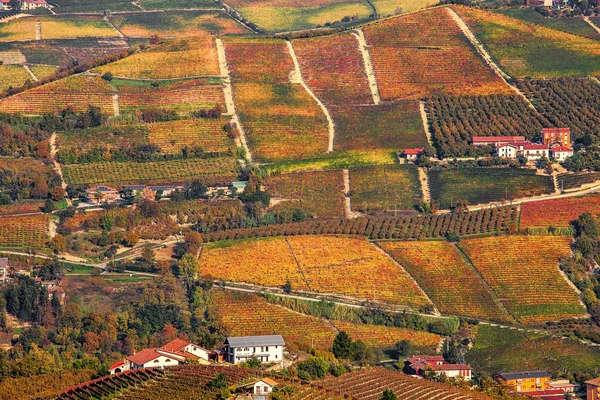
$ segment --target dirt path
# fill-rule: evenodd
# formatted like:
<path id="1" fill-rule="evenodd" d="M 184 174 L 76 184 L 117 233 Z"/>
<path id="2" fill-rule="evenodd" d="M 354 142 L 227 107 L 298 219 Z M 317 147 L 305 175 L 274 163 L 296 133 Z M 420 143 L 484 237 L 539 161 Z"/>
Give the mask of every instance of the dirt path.
<path id="1" fill-rule="evenodd" d="M 39 80 L 38 78 L 29 67 L 30 66 L 24 65 L 23 66 L 30 75 L 31 76 L 33 80 L 37 82 Z"/>
<path id="2" fill-rule="evenodd" d="M 49 145 L 50 143 L 50 150 L 53 166 L 54 169 L 61 179 L 61 185 L 65 190 L 67 187 L 67 185 L 65 181 L 64 181 L 62 168 L 60 164 L 58 163 L 56 155 L 57 154 L 56 141 L 56 133 L 53 133 L 50 138 Z"/>
<path id="3" fill-rule="evenodd" d="M 600 33 L 600 28 L 589 19 L 590 18 L 586 16 L 582 19 L 587 23 L 595 30 L 599 33 Z"/>
<path id="4" fill-rule="evenodd" d="M 335 132 L 334 123 L 332 118 L 327 108 L 312 91 L 305 82 L 302 76 L 299 63 L 291 41 L 286 41 L 288 48 L 289 52 L 291 56 L 295 66 L 295 70 L 290 79 L 293 83 L 297 83 L 301 84 L 304 89 L 309 93 L 321 108 L 328 122 L 328 131 L 329 135 L 328 148 L 328 152 L 332 152 L 333 150 Z"/>
<path id="5" fill-rule="evenodd" d="M 132 1 L 131 4 L 143 11 L 146 11 L 144 7 L 140 5 L 137 1 Z"/>
<path id="6" fill-rule="evenodd" d="M 120 100 L 119 95 L 120 94 L 116 93 L 112 95 L 112 103 L 114 116 L 116 117 L 120 116 Z"/>
<path id="7" fill-rule="evenodd" d="M 557 177 L 557 173 L 552 173 L 552 176 L 551 174 L 553 181 L 554 189 L 555 189 L 554 193 L 556 194 L 560 194 L 561 192 L 558 183 Z"/>
<path id="8" fill-rule="evenodd" d="M 36 24 L 35 36 L 35 40 L 38 41 L 42 39 L 42 25 L 41 21 L 37 21 Z"/>
<path id="9" fill-rule="evenodd" d="M 352 219 L 360 217 L 362 213 L 352 211 L 351 202 L 350 191 L 350 187 L 349 170 L 344 168 L 343 172 L 344 192 L 345 198 L 344 196 L 345 217 L 348 219 Z"/>
<path id="10" fill-rule="evenodd" d="M 427 113 L 425 109 L 425 103 L 422 101 L 420 101 L 419 104 L 420 113 L 423 125 L 424 130 L 429 144 L 433 147 L 433 143 L 431 133 L 429 126 L 428 118 Z"/>
<path id="11" fill-rule="evenodd" d="M 252 162 L 252 156 L 248 147 L 247 142 L 246 135 L 242 125 L 239 120 L 234 101 L 233 96 L 231 81 L 225 50 L 222 40 L 218 38 L 215 39 L 217 47 L 220 71 L 224 84 L 223 90 L 226 103 L 226 107 L 227 115 L 231 115 L 231 122 L 236 125 L 240 132 L 239 145 L 244 148 L 247 162 Z"/>
<path id="12" fill-rule="evenodd" d="M 374 104 L 378 105 L 381 101 L 380 95 L 372 62 L 367 43 L 362 29 L 356 29 L 354 34 L 358 42 L 358 46 L 363 58 L 366 73 L 369 83 L 370 90 L 373 98 Z"/>
<path id="13" fill-rule="evenodd" d="M 104 16 L 103 20 L 120 36 L 118 37 L 125 38 L 125 35 L 109 20 L 108 16 Z"/>
<path id="14" fill-rule="evenodd" d="M 419 180 L 421 184 L 421 190 L 422 192 L 423 202 L 428 203 L 430 203 L 431 199 L 431 195 L 430 194 L 428 176 L 426 172 L 425 168 L 421 167 L 418 168 Z"/>
<path id="15" fill-rule="evenodd" d="M 49 221 L 48 234 L 50 238 L 51 239 L 55 237 L 56 235 L 56 229 L 57 229 L 55 220 L 54 220 L 51 218 L 49 218 Z"/>
<path id="16" fill-rule="evenodd" d="M 528 98 L 516 87 L 508 82 L 512 78 L 501 69 L 492 58 L 483 45 L 460 16 L 450 7 L 445 7 L 450 16 L 456 23 L 489 67 L 514 91 L 524 99 L 531 108 L 537 111 Z"/>

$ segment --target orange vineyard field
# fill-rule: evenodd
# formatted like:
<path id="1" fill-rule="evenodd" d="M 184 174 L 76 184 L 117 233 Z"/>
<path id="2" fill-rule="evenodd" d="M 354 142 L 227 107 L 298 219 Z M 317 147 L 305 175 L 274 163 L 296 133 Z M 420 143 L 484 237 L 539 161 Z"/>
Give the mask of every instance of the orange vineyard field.
<path id="1" fill-rule="evenodd" d="M 48 234 L 49 220 L 47 215 L 38 214 L 40 215 L 20 216 L 12 216 L 0 217 L 0 246 L 7 247 L 45 247 L 48 240 Z"/>
<path id="2" fill-rule="evenodd" d="M 464 259 L 454 245 L 446 242 L 436 241 L 429 241 L 425 242 L 382 242 L 378 244 L 402 265 L 419 283 L 423 289 L 442 313 L 459 315 L 488 320 L 507 322 L 513 322 L 512 318 L 496 303 L 492 294 L 478 274 Z"/>
<path id="3" fill-rule="evenodd" d="M 150 124 L 148 126 L 148 139 L 150 143 L 159 146 L 164 153 L 179 153 L 183 148 L 187 147 L 190 149 L 200 147 L 204 152 L 211 153 L 224 153 L 230 150 L 234 145 L 233 141 L 229 139 L 223 129 L 227 122 L 225 119 L 189 119 Z"/>
<path id="4" fill-rule="evenodd" d="M 430 303 L 407 273 L 381 251 L 364 239 L 328 236 L 292 236 L 285 238 L 257 239 L 232 242 L 219 242 L 205 246 L 201 258 L 201 274 L 220 280 L 232 280 L 268 286 L 283 286 L 289 279 L 294 290 L 307 290 L 324 293 L 388 302 L 418 309 Z"/>
<path id="5" fill-rule="evenodd" d="M 470 258 L 476 268 L 511 314 L 521 323 L 538 323 L 584 315 L 586 309 L 581 305 L 575 290 L 571 288 L 559 271 L 558 264 L 560 258 L 570 255 L 570 238 L 557 236 L 502 236 L 462 241 L 459 245 Z"/>
<path id="6" fill-rule="evenodd" d="M 389 20 L 366 26 L 364 30 L 372 57 L 374 68 L 382 99 L 387 100 L 415 99 L 434 94 L 511 94 L 511 90 L 476 54 L 469 44 L 467 39 L 446 9 L 440 8 Z"/>
<path id="7" fill-rule="evenodd" d="M 521 228 L 548 227 L 567 227 L 570 223 L 578 218 L 582 213 L 589 212 L 593 214 L 600 214 L 600 195 L 592 195 L 584 197 L 576 197 L 524 203 L 521 207 L 521 213 L 520 220 Z"/>

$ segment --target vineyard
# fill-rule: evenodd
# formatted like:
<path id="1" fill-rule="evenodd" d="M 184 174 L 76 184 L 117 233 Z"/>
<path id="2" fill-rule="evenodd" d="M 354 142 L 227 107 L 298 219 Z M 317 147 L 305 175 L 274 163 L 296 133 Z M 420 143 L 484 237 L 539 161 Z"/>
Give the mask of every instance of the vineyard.
<path id="1" fill-rule="evenodd" d="M 67 183 L 72 185 L 95 184 L 119 184 L 142 183 L 146 184 L 153 183 L 169 183 L 180 182 L 184 180 L 199 179 L 206 185 L 219 184 L 229 184 L 237 178 L 238 172 L 238 166 L 236 160 L 232 157 L 202 159 L 198 158 L 150 162 L 103 162 L 73 165 L 67 165 L 63 167 L 64 178 Z"/>
<path id="2" fill-rule="evenodd" d="M 276 161 L 312 157 L 326 152 L 328 140 L 327 122 L 324 114 L 312 97 L 297 83 L 290 83 L 289 78 L 294 68 L 293 62 L 284 41 L 264 40 L 230 40 L 225 43 L 226 53 L 231 73 L 236 104 L 253 156 L 262 161 Z M 249 60 L 247 54 L 254 54 Z"/>
<path id="3" fill-rule="evenodd" d="M 4 205 L 0 206 L 0 216 L 12 215 L 19 214 L 40 213 L 44 204 L 41 202 L 24 202 L 22 203 L 17 203 L 8 205 Z"/>
<path id="4" fill-rule="evenodd" d="M 0 65 L 0 76 L 2 76 L 2 80 L 0 83 L 0 91 L 4 91 L 10 88 L 10 87 L 15 88 L 22 86 L 26 80 L 30 80 L 33 78 L 31 76 L 22 65 Z"/>
<path id="5" fill-rule="evenodd" d="M 449 13 L 443 7 L 389 20 L 363 27 L 369 44 L 374 68 L 382 99 L 391 100 L 417 99 L 435 94 L 511 94 L 510 90 L 498 76 L 480 60 Z"/>
<path id="6" fill-rule="evenodd" d="M 440 208 L 445 209 L 451 208 L 460 199 L 468 201 L 472 205 L 500 201 L 505 202 L 515 199 L 551 193 L 555 191 L 551 176 L 536 175 L 534 170 L 510 168 L 469 168 L 467 169 L 432 170 L 429 173 L 429 185 L 432 198 L 440 202 Z"/>
<path id="7" fill-rule="evenodd" d="M 39 214 L 40 215 L 18 216 L 12 216 L 0 217 L 0 246 L 7 247 L 35 247 L 40 248 L 46 246 L 48 239 L 49 220 L 47 215 Z"/>
<path id="8" fill-rule="evenodd" d="M 336 133 L 334 140 L 334 150 L 365 150 L 369 151 L 380 150 L 390 152 L 395 152 L 407 148 L 417 148 L 429 146 L 423 127 L 418 103 L 413 102 L 387 104 L 348 106 L 331 106 L 329 109 L 334 120 Z"/>
<path id="9" fill-rule="evenodd" d="M 446 384 L 437 383 L 408 376 L 400 372 L 382 368 L 370 368 L 344 374 L 337 378 L 329 377 L 316 383 L 321 387 L 338 392 L 346 398 L 357 400 L 380 400 L 383 390 L 387 388 L 392 389 L 398 398 L 404 400 L 458 399 L 462 400 L 489 399 L 489 397 L 470 391 L 453 388 Z"/>
<path id="10" fill-rule="evenodd" d="M 583 18 L 557 17 L 545 17 L 540 13 L 532 8 L 520 8 L 512 9 L 511 8 L 498 10 L 501 14 L 527 22 L 548 27 L 549 28 L 593 39 L 600 40 L 600 33 L 593 29 L 589 24 L 585 22 Z"/>
<path id="11" fill-rule="evenodd" d="M 155 48 L 145 52 L 137 53 L 111 64 L 109 64 L 92 70 L 101 74 L 110 72 L 115 76 L 122 76 L 135 78 L 167 79 L 172 78 L 191 77 L 203 75 L 219 75 L 219 70 L 216 46 L 213 37 L 207 37 L 194 38 L 193 46 L 186 42 L 177 42 Z"/>
<path id="12" fill-rule="evenodd" d="M 311 291 L 387 302 L 417 308 L 421 308 L 429 303 L 418 287 L 404 271 L 382 252 L 364 239 L 326 236 L 292 236 L 283 238 L 228 242 L 220 249 L 221 242 L 209 245 L 203 252 L 201 260 L 203 274 L 221 280 L 235 280 L 265 286 L 282 286 L 289 280 L 294 289 Z"/>
<path id="13" fill-rule="evenodd" d="M 123 14 L 111 16 L 111 22 L 125 35 L 129 37 L 150 37 L 154 35 L 158 35 L 162 37 L 202 37 L 206 36 L 207 32 L 212 35 L 233 34 L 244 34 L 249 32 L 248 30 L 227 16 L 227 14 L 219 12 L 187 11 L 184 13 L 168 12 L 161 13 L 143 13 Z"/>
<path id="14" fill-rule="evenodd" d="M 564 174 L 558 175 L 557 180 L 559 188 L 567 190 L 567 189 L 571 189 L 581 187 L 581 186 L 596 183 L 600 180 L 600 172 L 584 172 L 586 173 L 572 174 Z"/>
<path id="15" fill-rule="evenodd" d="M 160 147 L 162 153 L 180 153 L 183 148 L 200 148 L 206 153 L 227 153 L 234 145 L 233 141 L 229 138 L 223 128 L 228 122 L 224 119 L 219 118 L 217 119 L 199 119 L 181 120 L 158 123 L 148 125 L 148 139 L 150 143 Z"/>
<path id="16" fill-rule="evenodd" d="M 43 39 L 56 39 L 73 38 L 96 37 L 118 37 L 117 32 L 113 29 L 99 16 L 78 16 L 77 18 L 55 17 L 31 17 L 13 20 L 3 24 L 0 28 L 0 42 L 31 40 L 36 40 L 36 27 L 38 23 L 41 24 L 41 33 Z"/>
<path id="17" fill-rule="evenodd" d="M 57 70 L 58 68 L 53 66 L 41 65 L 32 65 L 29 67 L 36 76 L 39 79 L 43 79 L 49 76 L 54 74 Z"/>
<path id="18" fill-rule="evenodd" d="M 380 242 L 379 246 L 388 253 L 412 275 L 442 313 L 503 322 L 514 322 L 510 316 L 498 303 L 482 279 L 473 268 L 463 257 L 454 245 L 446 242 L 434 241 L 424 242 Z"/>
<path id="19" fill-rule="evenodd" d="M 155 108 L 174 110 L 181 114 L 186 114 L 190 112 L 214 107 L 217 104 L 224 104 L 225 102 L 222 86 L 218 84 L 211 84 L 209 80 L 185 80 L 172 83 L 162 83 L 157 87 L 150 85 L 143 85 L 133 84 L 127 81 L 119 81 L 117 87 L 120 93 L 120 102 L 121 112 L 132 112 L 140 109 Z"/>
<path id="20" fill-rule="evenodd" d="M 264 184 L 266 192 L 272 197 L 272 210 L 291 210 L 300 208 L 309 215 L 314 215 L 325 218 L 339 217 L 343 215 L 344 193 L 343 175 L 341 170 L 329 170 L 323 171 L 301 172 L 275 175 L 266 179 Z"/>
<path id="21" fill-rule="evenodd" d="M 469 7 L 453 6 L 488 50 L 493 58 L 499 61 L 500 66 L 510 75 L 517 78 L 527 77 L 543 78 L 563 76 L 583 76 L 597 74 L 600 70 L 600 49 L 595 40 L 573 35 L 506 16 L 499 13 Z"/>
<path id="22" fill-rule="evenodd" d="M 32 114 L 37 115 L 52 112 L 58 112 L 70 106 L 79 111 L 86 110 L 89 105 L 100 107 L 103 113 L 113 115 L 112 94 L 114 90 L 111 86 L 99 77 L 86 77 L 82 75 L 76 75 L 58 81 L 47 84 L 7 98 L 0 101 L 0 111 L 12 113 Z"/>
<path id="23" fill-rule="evenodd" d="M 517 85 L 524 93 L 528 97 L 535 102 L 537 110 L 547 118 L 554 125 L 560 127 L 570 127 L 576 138 L 587 134 L 598 137 L 600 128 L 600 85 L 587 78 L 560 78 L 551 80 L 542 79 L 526 80 L 518 80 Z"/>
<path id="24" fill-rule="evenodd" d="M 526 332 L 483 325 L 475 328 L 475 345 L 466 355 L 466 361 L 470 363 L 474 369 L 492 374 L 507 371 L 544 369 L 553 374 L 559 374 L 566 370 L 579 374 L 584 373 L 594 373 L 600 366 L 600 351 L 597 347 L 587 346 L 577 341 L 562 339 L 533 332 Z"/>
<path id="25" fill-rule="evenodd" d="M 552 227 L 568 227 L 572 221 L 574 221 L 583 213 L 588 212 L 594 214 L 600 214 L 600 195 L 591 195 L 584 197 L 575 197 L 523 203 L 521 209 L 520 224 L 521 228 Z"/>
<path id="26" fill-rule="evenodd" d="M 420 185 L 417 170 L 414 166 L 369 166 L 350 169 L 350 181 L 352 209 L 361 212 L 389 212 L 396 209 L 405 210 L 412 210 L 421 199 Z"/>
<path id="27" fill-rule="evenodd" d="M 300 65 L 303 76 L 307 84 L 322 101 L 327 104 L 347 105 L 352 104 L 372 104 L 373 101 L 366 75 L 362 58 L 355 35 L 349 33 L 334 35 L 322 36 L 308 39 L 296 40 L 293 43 Z"/>
<path id="28" fill-rule="evenodd" d="M 568 318 L 585 314 L 585 307 L 581 304 L 577 294 L 569 285 L 558 269 L 559 259 L 570 255 L 570 238 L 557 236 L 505 236 L 463 241 L 458 245 L 463 249 L 479 272 L 516 320 L 525 324 L 537 323 Z"/>
<path id="29" fill-rule="evenodd" d="M 439 156 L 443 158 L 457 156 L 472 156 L 477 149 L 471 145 L 472 136 L 507 136 L 520 135 L 524 136 L 529 140 L 540 133 L 542 128 L 552 126 L 547 120 L 540 120 L 535 111 L 529 107 L 523 98 L 517 95 L 481 95 L 477 96 L 431 96 L 427 102 L 428 117 L 433 138 L 437 148 Z"/>
<path id="30" fill-rule="evenodd" d="M 204 241 L 210 242 L 235 239 L 313 234 L 343 234 L 362 235 L 371 239 L 394 239 L 403 240 L 412 239 L 443 238 L 449 233 L 456 233 L 462 236 L 485 233 L 504 232 L 511 226 L 516 226 L 518 214 L 518 207 L 495 207 L 467 213 L 446 213 L 439 215 L 434 215 L 406 217 L 378 217 L 360 218 L 348 220 L 323 220 L 249 228 L 233 229 L 225 231 L 205 233 Z"/>

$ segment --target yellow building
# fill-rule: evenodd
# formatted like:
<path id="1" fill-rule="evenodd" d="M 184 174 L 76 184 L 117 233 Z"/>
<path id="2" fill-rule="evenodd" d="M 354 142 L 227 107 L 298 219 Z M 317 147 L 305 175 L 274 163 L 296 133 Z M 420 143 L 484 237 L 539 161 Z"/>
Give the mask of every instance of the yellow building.
<path id="1" fill-rule="evenodd" d="M 590 400 L 600 400 L 600 378 L 596 378 L 585 382 L 586 384 L 586 389 L 587 399 Z"/>
<path id="2" fill-rule="evenodd" d="M 551 375 L 546 370 L 538 370 L 536 371 L 528 371 L 518 372 L 502 373 L 498 376 L 501 381 L 509 386 L 512 386 L 516 392 L 524 393 L 534 391 L 546 390 L 550 388 Z"/>

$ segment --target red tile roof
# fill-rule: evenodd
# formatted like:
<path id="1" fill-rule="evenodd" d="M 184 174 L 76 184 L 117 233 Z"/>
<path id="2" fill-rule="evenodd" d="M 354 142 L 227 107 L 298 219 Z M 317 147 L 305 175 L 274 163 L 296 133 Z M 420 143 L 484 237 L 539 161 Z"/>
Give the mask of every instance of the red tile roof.
<path id="1" fill-rule="evenodd" d="M 404 154 L 411 155 L 418 155 L 423 153 L 424 151 L 424 149 L 422 148 L 419 148 L 415 149 L 406 149 L 404 150 Z"/>
<path id="2" fill-rule="evenodd" d="M 565 394 L 562 390 L 558 389 L 547 389 L 549 390 L 536 391 L 532 391 L 521 394 L 534 398 L 546 400 L 565 400 Z"/>
<path id="3" fill-rule="evenodd" d="M 494 137 L 491 136 L 487 137 L 472 137 L 473 143 L 486 143 L 507 142 L 515 142 L 524 141 L 526 137 L 522 136 L 500 136 Z"/>
<path id="4" fill-rule="evenodd" d="M 166 344 L 159 349 L 164 350 L 170 352 L 176 352 L 174 353 L 181 352 L 187 345 L 191 344 L 191 342 L 181 339 L 177 338 L 172 341 Z"/>
<path id="5" fill-rule="evenodd" d="M 542 131 L 542 133 L 569 133 L 571 132 L 570 128 L 544 128 Z"/>
<path id="6" fill-rule="evenodd" d="M 134 355 L 127 358 L 130 361 L 138 365 L 142 365 L 159 357 L 164 355 L 157 352 L 155 348 L 151 348 L 149 349 L 145 349 L 138 352 Z"/>
<path id="7" fill-rule="evenodd" d="M 558 146 L 551 148 L 552 152 L 573 152 L 573 149 L 565 146 L 560 145 L 562 146 Z"/>
<path id="8" fill-rule="evenodd" d="M 528 144 L 522 144 L 523 150 L 548 150 L 548 145 L 540 144 L 534 144 L 530 143 Z"/>
<path id="9" fill-rule="evenodd" d="M 443 356 L 439 356 L 421 355 L 415 355 L 415 356 L 407 358 L 406 361 L 411 362 L 409 363 L 422 362 L 444 362 L 444 360 Z"/>
<path id="10" fill-rule="evenodd" d="M 112 370 L 120 367 L 126 364 L 127 362 L 126 360 L 122 360 L 110 365 L 109 370 Z"/>
<path id="11" fill-rule="evenodd" d="M 440 365 L 434 365 L 430 367 L 435 371 L 445 371 L 464 370 L 472 370 L 472 369 L 469 365 L 463 364 L 444 364 Z"/>

